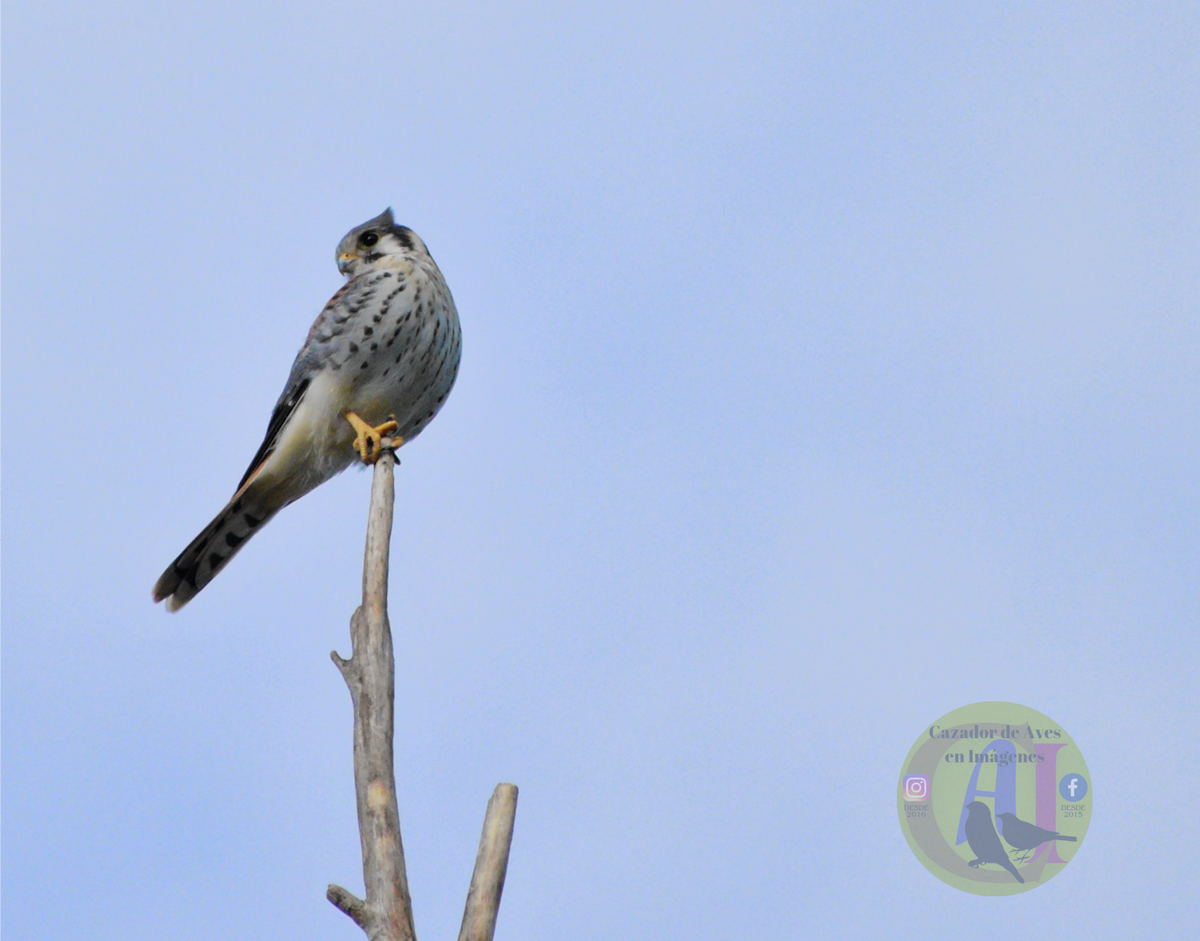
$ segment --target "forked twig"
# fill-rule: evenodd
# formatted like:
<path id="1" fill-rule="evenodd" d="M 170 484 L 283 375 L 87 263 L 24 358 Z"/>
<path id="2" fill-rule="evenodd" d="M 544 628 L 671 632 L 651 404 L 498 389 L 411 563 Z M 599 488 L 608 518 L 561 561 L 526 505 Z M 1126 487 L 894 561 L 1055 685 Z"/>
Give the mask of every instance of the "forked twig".
<path id="1" fill-rule="evenodd" d="M 394 773 L 394 655 L 387 609 L 388 560 L 394 502 L 394 454 L 385 438 L 385 447 L 374 467 L 364 566 L 362 603 L 351 618 L 352 657 L 346 661 L 333 651 L 331 655 L 351 691 L 354 715 L 354 773 L 366 899 L 360 899 L 342 887 L 330 884 L 326 898 L 363 928 L 370 941 L 416 941 L 399 822 Z M 506 870 L 516 808 L 517 787 L 501 783 L 489 802 L 459 939 L 463 941 L 492 941 Z"/>

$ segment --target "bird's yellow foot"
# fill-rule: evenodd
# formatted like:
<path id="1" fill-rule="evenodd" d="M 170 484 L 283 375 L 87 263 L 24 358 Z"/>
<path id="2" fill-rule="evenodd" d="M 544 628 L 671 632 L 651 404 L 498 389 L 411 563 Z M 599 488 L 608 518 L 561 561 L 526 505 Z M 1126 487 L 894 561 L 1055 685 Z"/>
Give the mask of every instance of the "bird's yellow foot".
<path id="1" fill-rule="evenodd" d="M 398 424 L 394 419 L 390 419 L 378 426 L 373 427 L 352 411 L 348 411 L 343 414 L 358 434 L 353 443 L 354 447 L 365 464 L 372 464 L 376 462 L 382 450 L 382 443 L 384 436 L 398 428 Z M 392 439 L 392 446 L 398 447 L 402 442 L 401 438 Z"/>

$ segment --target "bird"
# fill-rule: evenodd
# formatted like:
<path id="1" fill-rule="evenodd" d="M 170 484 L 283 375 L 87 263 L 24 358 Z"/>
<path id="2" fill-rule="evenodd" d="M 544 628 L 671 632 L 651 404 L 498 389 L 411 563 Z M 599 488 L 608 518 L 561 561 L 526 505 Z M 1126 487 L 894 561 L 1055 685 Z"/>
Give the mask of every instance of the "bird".
<path id="1" fill-rule="evenodd" d="M 992 816 L 987 805 L 980 801 L 974 801 L 967 805 L 968 815 L 965 825 L 965 830 L 968 843 L 977 858 L 967 864 L 972 868 L 976 868 L 983 864 L 992 863 L 1000 865 L 1009 871 L 1019 883 L 1024 884 L 1024 880 L 1008 857 L 992 822 Z"/>
<path id="2" fill-rule="evenodd" d="M 1035 849 L 1043 843 L 1052 840 L 1061 840 L 1077 842 L 1077 838 L 1041 828 L 1033 824 L 1021 820 L 1011 813 L 1005 813 L 996 815 L 1001 822 L 1001 833 L 1005 841 L 1016 849 L 1026 851 Z"/>
<path id="3" fill-rule="evenodd" d="M 276 513 L 359 460 L 374 464 L 385 445 L 394 449 L 416 437 L 440 411 L 456 380 L 461 356 L 461 330 L 456 307 L 446 282 L 423 241 L 411 229 L 395 223 L 391 208 L 347 233 L 336 249 L 336 264 L 348 281 L 335 293 L 313 323 L 270 418 L 265 437 L 229 502 L 162 574 L 153 588 L 153 599 L 174 613 L 188 603 Z"/>

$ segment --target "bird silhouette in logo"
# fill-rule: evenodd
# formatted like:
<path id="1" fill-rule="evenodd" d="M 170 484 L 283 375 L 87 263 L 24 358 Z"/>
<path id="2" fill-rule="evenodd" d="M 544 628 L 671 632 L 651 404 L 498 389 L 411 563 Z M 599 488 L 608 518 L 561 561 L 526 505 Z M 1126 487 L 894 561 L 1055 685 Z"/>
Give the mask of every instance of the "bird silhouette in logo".
<path id="1" fill-rule="evenodd" d="M 976 868 L 983 864 L 992 863 L 999 865 L 1008 870 L 1019 883 L 1024 884 L 1024 880 L 1008 856 L 992 822 L 992 815 L 987 805 L 980 801 L 974 801 L 967 805 L 968 815 L 965 825 L 965 831 L 968 843 L 977 858 L 968 863 L 969 867 Z"/>
<path id="2" fill-rule="evenodd" d="M 1047 841 L 1058 840 L 1077 842 L 1077 838 L 1041 828 L 1021 820 L 1011 813 L 995 815 L 1001 822 L 1001 833 L 1005 841 L 1014 848 L 1028 853 Z"/>

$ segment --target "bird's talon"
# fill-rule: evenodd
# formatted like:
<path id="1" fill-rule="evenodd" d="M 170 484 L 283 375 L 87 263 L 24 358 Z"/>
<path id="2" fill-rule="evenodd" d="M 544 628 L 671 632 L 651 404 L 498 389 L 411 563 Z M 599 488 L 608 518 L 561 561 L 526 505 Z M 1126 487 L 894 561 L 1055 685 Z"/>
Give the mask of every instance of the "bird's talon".
<path id="1" fill-rule="evenodd" d="M 384 436 L 397 429 L 399 424 L 392 418 L 378 426 L 373 427 L 350 410 L 343 414 L 357 432 L 353 445 L 362 460 L 366 464 L 372 464 L 377 461 L 383 449 Z M 389 447 L 395 447 L 402 443 L 401 439 L 389 439 Z"/>

